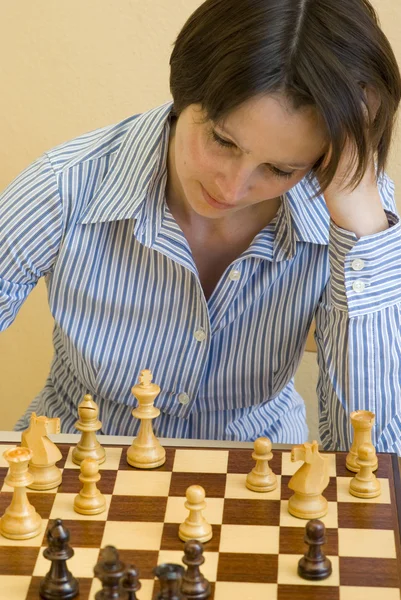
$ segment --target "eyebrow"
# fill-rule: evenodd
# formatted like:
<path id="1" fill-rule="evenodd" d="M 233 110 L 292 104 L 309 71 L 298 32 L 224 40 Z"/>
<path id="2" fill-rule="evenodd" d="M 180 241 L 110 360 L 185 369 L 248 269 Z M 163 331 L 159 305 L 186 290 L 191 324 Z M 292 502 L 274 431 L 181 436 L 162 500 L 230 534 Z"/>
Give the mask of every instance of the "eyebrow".
<path id="1" fill-rule="evenodd" d="M 299 169 L 305 169 L 310 167 L 314 164 L 312 163 L 307 164 L 295 163 L 286 163 L 278 161 L 276 162 L 271 162 L 267 164 L 271 164 L 285 166 L 290 168 Z M 248 154 L 252 153 L 250 151 L 244 148 L 237 142 L 235 138 L 223 125 L 219 124 L 219 127 L 223 132 L 231 137 L 233 142 L 237 145 L 237 147 L 241 149 L 244 153 Z"/>

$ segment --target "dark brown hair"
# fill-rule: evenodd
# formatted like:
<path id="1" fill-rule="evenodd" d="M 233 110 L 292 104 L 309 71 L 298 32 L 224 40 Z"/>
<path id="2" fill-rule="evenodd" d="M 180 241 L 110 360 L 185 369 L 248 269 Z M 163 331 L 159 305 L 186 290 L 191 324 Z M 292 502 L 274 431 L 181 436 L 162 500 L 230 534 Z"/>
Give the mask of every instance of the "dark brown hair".
<path id="1" fill-rule="evenodd" d="M 346 139 L 350 140 L 356 150 L 351 183 L 352 188 L 359 184 L 367 168 L 370 152 L 374 152 L 379 174 L 384 170 L 388 157 L 396 113 L 401 98 L 401 78 L 395 57 L 388 40 L 380 28 L 377 15 L 368 0 L 206 0 L 190 17 L 177 37 L 171 57 L 170 87 L 174 102 L 174 111 L 177 116 L 190 104 L 200 104 L 210 120 L 216 124 L 250 98 L 263 94 L 283 94 L 296 110 L 309 106 L 315 107 L 325 126 L 332 151 L 330 162 L 323 168 L 324 155 L 315 165 L 308 177 L 318 174 L 321 184 L 320 192 L 324 191 L 335 174 Z M 380 103 L 376 114 L 369 114 L 369 128 L 366 125 L 365 85 L 374 90 Z"/>

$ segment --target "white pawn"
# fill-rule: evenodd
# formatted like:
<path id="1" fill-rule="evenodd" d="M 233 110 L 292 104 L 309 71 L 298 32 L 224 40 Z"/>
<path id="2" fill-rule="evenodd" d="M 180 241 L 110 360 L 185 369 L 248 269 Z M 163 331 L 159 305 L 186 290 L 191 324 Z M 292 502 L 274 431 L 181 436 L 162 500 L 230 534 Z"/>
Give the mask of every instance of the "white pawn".
<path id="1" fill-rule="evenodd" d="M 272 444 L 268 437 L 258 437 L 254 443 L 254 450 L 252 457 L 256 462 L 255 466 L 246 478 L 246 487 L 252 491 L 261 492 L 267 492 L 272 491 L 277 488 L 277 478 L 269 466 L 269 461 L 273 458 L 272 449 Z"/>
<path id="2" fill-rule="evenodd" d="M 106 503 L 105 498 L 98 489 L 96 484 L 100 479 L 101 477 L 99 473 L 99 462 L 94 458 L 85 458 L 80 464 L 81 473 L 79 476 L 79 480 L 84 484 L 81 490 L 74 500 L 74 510 L 80 514 L 89 515 L 94 515 L 103 512 L 106 508 Z"/>
<path id="3" fill-rule="evenodd" d="M 185 506 L 189 511 L 189 515 L 179 527 L 179 536 L 181 540 L 186 541 L 194 539 L 204 543 L 210 540 L 213 534 L 211 525 L 206 520 L 203 516 L 202 513 L 206 506 L 205 497 L 205 491 L 203 487 L 199 485 L 192 485 L 187 488 L 186 493 L 186 499 Z"/>
<path id="4" fill-rule="evenodd" d="M 101 429 L 102 423 L 98 419 L 99 413 L 99 409 L 97 405 L 90 394 L 86 394 L 78 407 L 79 420 L 75 424 L 75 428 L 82 432 L 80 440 L 72 452 L 72 461 L 79 466 L 84 458 L 95 458 L 101 465 L 105 460 L 105 450 L 100 444 L 96 436 L 96 432 Z"/>
<path id="5" fill-rule="evenodd" d="M 349 491 L 351 495 L 361 498 L 374 498 L 380 495 L 381 491 L 380 481 L 377 478 L 373 471 L 377 465 L 377 459 L 375 450 L 373 445 L 369 443 L 365 443 L 359 446 L 356 463 L 359 467 L 359 472 L 351 479 L 350 484 Z"/>

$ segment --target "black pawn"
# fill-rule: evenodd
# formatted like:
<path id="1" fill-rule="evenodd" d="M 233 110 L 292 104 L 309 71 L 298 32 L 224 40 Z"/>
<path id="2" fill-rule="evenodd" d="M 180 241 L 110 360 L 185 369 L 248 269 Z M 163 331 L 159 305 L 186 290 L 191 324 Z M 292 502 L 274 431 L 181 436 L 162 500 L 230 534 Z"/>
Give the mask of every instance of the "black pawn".
<path id="1" fill-rule="evenodd" d="M 332 572 L 332 568 L 331 561 L 323 554 L 322 545 L 326 542 L 325 531 L 325 526 L 323 522 L 314 518 L 306 524 L 304 541 L 309 547 L 307 553 L 299 560 L 298 567 L 298 575 L 304 579 L 311 580 L 323 580 L 330 576 Z"/>
<path id="2" fill-rule="evenodd" d="M 182 578 L 185 569 L 182 565 L 169 563 L 158 565 L 153 571 L 155 576 L 159 579 L 160 585 L 160 591 L 157 596 L 157 600 L 185 600 L 181 592 L 181 586 Z"/>
<path id="3" fill-rule="evenodd" d="M 44 551 L 42 556 L 51 561 L 51 567 L 45 578 L 41 581 L 39 591 L 40 597 L 49 600 L 63 599 L 64 600 L 75 598 L 79 592 L 79 584 L 68 569 L 66 561 L 74 555 L 74 551 L 68 544 L 70 536 L 61 519 L 56 519 L 47 534 L 47 540 L 48 546 Z"/>
<path id="4" fill-rule="evenodd" d="M 192 600 L 206 600 L 211 594 L 210 582 L 204 577 L 200 571 L 200 567 L 205 561 L 203 554 L 203 544 L 196 540 L 190 540 L 185 543 L 183 562 L 187 567 L 182 579 L 181 591 L 184 595 L 186 597 Z"/>
<path id="5" fill-rule="evenodd" d="M 115 600 L 121 597 L 120 594 L 120 582 L 124 574 L 125 568 L 124 562 L 120 561 L 117 549 L 113 546 L 106 546 L 101 552 L 99 561 L 94 568 L 94 574 L 102 583 L 102 590 L 98 591 L 95 596 L 95 600 Z"/>
<path id="6" fill-rule="evenodd" d="M 139 581 L 139 576 L 137 571 L 134 566 L 130 565 L 126 570 L 121 583 L 121 589 L 125 591 L 127 595 L 125 600 L 137 600 L 136 596 L 136 592 L 141 588 L 141 584 Z"/>

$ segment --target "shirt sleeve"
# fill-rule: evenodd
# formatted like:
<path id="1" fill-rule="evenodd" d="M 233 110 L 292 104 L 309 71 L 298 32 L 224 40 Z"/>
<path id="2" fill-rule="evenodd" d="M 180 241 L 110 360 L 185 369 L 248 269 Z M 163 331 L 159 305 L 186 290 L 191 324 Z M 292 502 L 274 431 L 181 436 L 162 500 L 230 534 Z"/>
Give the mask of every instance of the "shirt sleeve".
<path id="1" fill-rule="evenodd" d="M 47 156 L 44 155 L 29 166 L 10 184 L 0 196 L 0 331 L 4 330 L 13 322 L 20 307 L 39 279 L 51 271 L 57 255 L 63 232 L 62 206 L 56 176 Z"/>
<path id="2" fill-rule="evenodd" d="M 385 173 L 378 182 L 382 203 L 388 218 L 389 228 L 381 232 L 359 238 L 351 232 L 341 229 L 331 221 L 329 246 L 330 278 L 322 297 L 316 315 L 316 331 L 315 335 L 318 351 L 319 376 L 317 390 L 319 402 L 319 429 L 322 443 L 325 449 L 336 450 L 348 450 L 353 436 L 349 415 L 353 410 L 370 410 L 376 415 L 372 436 L 377 451 L 401 453 L 401 226 L 394 199 L 394 184 Z"/>

